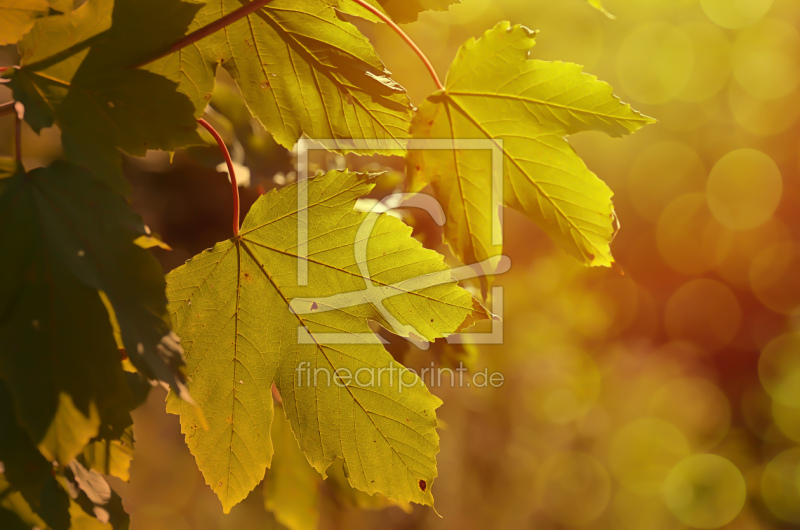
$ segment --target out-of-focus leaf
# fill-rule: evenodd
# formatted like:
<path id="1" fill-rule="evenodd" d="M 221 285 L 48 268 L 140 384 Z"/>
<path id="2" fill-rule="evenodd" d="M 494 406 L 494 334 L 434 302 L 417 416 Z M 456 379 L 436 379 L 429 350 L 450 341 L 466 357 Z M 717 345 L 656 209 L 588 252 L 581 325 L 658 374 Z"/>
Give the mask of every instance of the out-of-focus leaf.
<path id="1" fill-rule="evenodd" d="M 129 186 L 122 176 L 119 149 L 140 157 L 149 149 L 174 150 L 179 147 L 202 143 L 197 133 L 191 102 L 176 90 L 176 84 L 161 76 L 129 66 L 145 54 L 182 35 L 197 9 L 197 5 L 171 0 L 167 2 L 124 0 L 89 0 L 80 7 L 67 14 L 40 19 L 20 43 L 21 68 L 7 72 L 15 98 L 25 106 L 25 119 L 35 131 L 57 123 L 61 129 L 64 151 L 68 159 L 89 169 L 96 178 L 104 180 L 116 191 L 126 193 Z"/>
<path id="2" fill-rule="evenodd" d="M 180 90 L 191 98 L 199 116 L 211 96 L 216 65 L 221 64 L 234 78 L 250 110 L 281 145 L 291 149 L 302 134 L 319 139 L 365 139 L 382 140 L 390 144 L 382 150 L 402 152 L 407 138 L 411 109 L 405 90 L 392 80 L 368 40 L 351 24 L 338 18 L 333 4 L 326 0 L 274 0 L 259 11 L 206 38 L 197 46 L 187 47 L 148 67 L 151 71 L 163 74 L 180 84 Z M 212 0 L 198 13 L 189 30 L 195 30 L 242 6 L 238 0 Z"/>
<path id="3" fill-rule="evenodd" d="M 604 14 L 609 18 L 614 19 L 615 17 L 610 12 L 606 10 L 602 3 L 602 0 L 587 0 L 589 5 L 593 7 Z"/>
<path id="4" fill-rule="evenodd" d="M 434 93 L 421 106 L 412 125 L 412 136 L 418 139 L 488 139 L 479 149 L 416 150 L 408 154 L 414 189 L 419 189 L 430 183 L 449 214 L 444 231 L 446 241 L 463 263 L 479 262 L 498 255 L 502 248 L 493 244 L 492 225 L 499 222 L 499 209 L 504 204 L 519 210 L 538 223 L 563 248 L 587 264 L 607 266 L 613 263 L 609 245 L 614 232 L 614 214 L 610 189 L 587 168 L 565 139 L 566 135 L 587 130 L 597 130 L 613 136 L 628 134 L 653 121 L 620 102 L 612 93 L 610 86 L 583 72 L 580 65 L 528 59 L 528 51 L 534 44 L 534 31 L 502 22 L 478 40 L 471 40 L 462 46 L 447 75 L 445 90 Z M 492 145 L 502 154 L 502 175 L 494 176 L 502 185 L 502 205 L 499 187 L 493 190 Z"/>
<path id="5" fill-rule="evenodd" d="M 182 349 L 169 328 L 161 267 L 149 253 L 133 243 L 145 231 L 139 217 L 133 213 L 125 200 L 81 169 L 63 161 L 50 166 L 4 179 L 6 184 L 0 199 L 0 249 L 16 259 L 0 260 L 0 313 L 5 316 L 0 325 L 0 378 L 6 382 L 13 397 L 17 414 L 36 443 L 46 441 L 52 456 L 67 464 L 97 432 L 100 417 L 105 425 L 129 426 L 127 412 L 140 402 L 123 372 L 108 313 L 100 296 L 100 290 L 108 297 L 120 326 L 122 340 L 135 366 L 144 375 L 183 390 Z M 80 435 L 68 431 L 78 425 L 86 427 Z M 77 413 L 90 422 L 74 422 Z"/>
<path id="6" fill-rule="evenodd" d="M 355 201 L 373 188 L 370 176 L 336 171 L 262 195 L 248 213 L 238 238 L 219 243 L 167 275 L 169 310 L 186 347 L 191 392 L 208 418 L 209 431 L 201 430 L 193 408 L 171 395 L 166 409 L 181 416 L 182 431 L 201 471 L 227 511 L 257 485 L 271 461 L 272 381 L 277 385 L 299 446 L 315 469 L 322 474 L 335 459 L 342 458 L 351 471 L 350 484 L 369 493 L 380 492 L 393 499 L 432 505 L 430 486 L 436 475 L 435 456 L 438 451 L 435 411 L 441 401 L 430 394 L 417 377 L 394 362 L 367 325 L 371 319 L 397 334 L 429 341 L 461 330 L 488 315 L 469 293 L 456 285 L 441 255 L 425 249 L 411 235 L 411 228 L 392 216 L 353 212 Z M 358 384 L 298 383 L 298 373 L 306 367 L 319 367 L 329 372 L 384 367 L 376 376 L 374 388 Z M 298 222 L 298 199 L 308 193 L 308 285 L 298 285 Z M 392 297 L 384 301 L 365 299 L 365 283 Z M 399 389 L 400 371 L 411 388 Z M 369 277 L 358 265 L 367 266 Z M 368 230 L 359 235 L 362 223 Z"/>
<path id="7" fill-rule="evenodd" d="M 7 530 L 30 530 L 31 526 L 27 524 L 14 512 L 1 506 L 0 507 L 0 528 Z"/>
<path id="8" fill-rule="evenodd" d="M 53 465 L 42 456 L 25 431 L 16 420 L 11 396 L 4 382 L 0 380 L 0 459 L 3 463 L 3 480 L 7 480 L 9 486 L 20 492 L 29 508 L 53 530 L 66 530 L 70 527 L 69 506 L 69 497 L 60 487 L 53 474 Z M 4 495 L 2 483 L 0 485 L 0 498 Z M 0 525 L 3 530 L 7 527 Z"/>
<path id="9" fill-rule="evenodd" d="M 300 450 L 282 407 L 275 416 L 272 427 L 272 439 L 275 452 L 270 470 L 265 481 L 264 489 L 266 509 L 272 512 L 279 523 L 291 530 L 314 530 L 318 529 L 319 511 L 319 489 L 322 479 Z"/>
<path id="10" fill-rule="evenodd" d="M 43 437 L 39 442 L 39 449 L 46 458 L 64 464 L 69 463 L 98 432 L 101 421 L 96 404 L 90 400 L 86 413 L 78 409 L 70 395 L 65 392 L 60 392 L 57 408 L 53 418 Z"/>
<path id="11" fill-rule="evenodd" d="M 40 17 L 47 14 L 49 10 L 49 6 L 47 0 L 0 0 L 0 46 L 17 43 L 33 26 L 36 18 Z"/>
<path id="12" fill-rule="evenodd" d="M 33 511 L 20 492 L 15 490 L 9 483 L 3 473 L 0 473 L 0 528 L 5 529 L 7 524 L 10 529 L 24 528 L 26 530 L 30 530 L 35 527 L 42 528 L 46 528 L 46 523 Z M 20 528 L 20 522 L 24 525 Z"/>
<path id="13" fill-rule="evenodd" d="M 73 10 L 75 4 L 75 0 L 47 0 L 47 2 L 52 9 L 61 13 L 67 13 Z"/>
<path id="14" fill-rule="evenodd" d="M 72 494 L 74 501 L 71 511 L 73 518 L 73 527 L 83 528 L 83 524 L 98 525 L 96 524 L 109 525 L 114 530 L 127 530 L 130 524 L 129 517 L 123 508 L 121 498 L 112 489 L 103 475 L 94 470 L 88 469 L 77 459 L 72 461 L 64 473 L 68 488 Z M 82 515 L 74 509 L 75 503 L 83 511 Z M 84 514 L 92 518 L 87 520 Z"/>
<path id="15" fill-rule="evenodd" d="M 102 439 L 94 440 L 83 449 L 83 458 L 87 468 L 103 474 L 117 477 L 126 482 L 129 480 L 129 474 L 130 464 L 133 458 L 134 443 L 132 427 L 125 430 L 119 439 Z"/>

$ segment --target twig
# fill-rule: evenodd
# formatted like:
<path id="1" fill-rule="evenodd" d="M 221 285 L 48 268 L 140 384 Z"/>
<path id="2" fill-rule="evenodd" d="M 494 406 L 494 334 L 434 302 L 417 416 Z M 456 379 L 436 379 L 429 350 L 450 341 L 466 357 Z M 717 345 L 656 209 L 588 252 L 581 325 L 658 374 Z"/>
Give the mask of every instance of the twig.
<path id="1" fill-rule="evenodd" d="M 206 37 L 227 26 L 253 13 L 272 1 L 273 0 L 256 0 L 243 6 L 176 41 L 170 48 L 156 56 L 148 59 L 132 67 L 135 68 L 141 67 L 167 56 Z"/>
<path id="2" fill-rule="evenodd" d="M 196 121 L 202 126 L 213 136 L 221 151 L 227 165 L 232 190 L 233 208 L 233 233 L 235 237 L 239 237 L 239 221 L 240 215 L 239 192 L 232 160 L 228 149 L 225 143 L 217 131 L 205 120 L 201 118 Z"/>
<path id="3" fill-rule="evenodd" d="M 18 164 L 22 164 L 22 121 L 19 112 L 15 112 L 15 157 Z"/>

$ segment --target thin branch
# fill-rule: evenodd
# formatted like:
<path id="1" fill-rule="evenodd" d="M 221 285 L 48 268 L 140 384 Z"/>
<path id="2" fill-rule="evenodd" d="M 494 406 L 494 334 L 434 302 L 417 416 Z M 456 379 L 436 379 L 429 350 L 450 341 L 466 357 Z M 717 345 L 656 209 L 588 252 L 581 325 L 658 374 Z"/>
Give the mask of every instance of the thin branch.
<path id="1" fill-rule="evenodd" d="M 208 36 L 225 27 L 257 11 L 273 0 L 256 0 L 243 6 L 176 41 L 170 48 L 156 56 L 148 59 L 132 67 L 135 68 L 141 67 L 167 56 Z"/>
<path id="2" fill-rule="evenodd" d="M 389 17 L 375 7 L 371 5 L 364 0 L 351 0 L 369 11 L 379 18 L 396 32 L 416 54 L 421 60 L 429 72 L 434 82 L 439 89 L 444 91 L 445 87 L 439 78 L 433 66 L 424 53 L 410 37 Z"/>
<path id="3" fill-rule="evenodd" d="M 213 136 L 221 151 L 227 165 L 232 190 L 233 208 L 233 233 L 235 237 L 239 237 L 239 221 L 240 215 L 239 192 L 232 160 L 228 149 L 225 143 L 217 131 L 205 120 L 201 118 L 196 121 L 202 126 Z"/>
<path id="4" fill-rule="evenodd" d="M 15 155 L 17 163 L 20 164 L 22 163 L 22 121 L 19 112 L 15 112 Z"/>

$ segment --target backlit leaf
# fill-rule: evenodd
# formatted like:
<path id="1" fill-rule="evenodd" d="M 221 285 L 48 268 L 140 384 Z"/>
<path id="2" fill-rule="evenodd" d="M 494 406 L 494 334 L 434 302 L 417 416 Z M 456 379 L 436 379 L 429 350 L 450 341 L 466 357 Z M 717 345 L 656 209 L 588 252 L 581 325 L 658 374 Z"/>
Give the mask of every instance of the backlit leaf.
<path id="1" fill-rule="evenodd" d="M 132 428 L 127 428 L 119 439 L 98 439 L 93 441 L 84 448 L 82 454 L 87 468 L 103 474 L 117 477 L 124 481 L 128 481 L 130 465 L 133 458 L 134 443 Z"/>
<path id="2" fill-rule="evenodd" d="M 171 0 L 163 5 L 162 12 L 147 10 L 154 3 L 131 0 L 89 0 L 80 7 L 67 14 L 40 19 L 32 31 L 20 42 L 21 68 L 8 73 L 15 98 L 25 105 L 25 119 L 36 132 L 55 123 L 62 129 L 62 141 L 67 158 L 89 169 L 97 178 L 102 179 L 118 192 L 127 193 L 128 185 L 122 176 L 119 148 L 132 155 L 143 156 L 148 149 L 174 150 L 179 147 L 202 143 L 197 133 L 191 102 L 176 90 L 176 84 L 161 76 L 139 69 L 128 67 L 150 49 L 159 49 L 164 43 L 181 35 L 197 9 L 196 5 Z"/>
<path id="3" fill-rule="evenodd" d="M 0 46 L 16 43 L 33 27 L 36 18 L 47 14 L 49 7 L 47 0 L 0 0 Z"/>
<path id="4" fill-rule="evenodd" d="M 407 136 L 411 110 L 405 90 L 389 78 L 388 74 L 368 40 L 351 24 L 340 19 L 330 1 L 322 0 L 274 0 L 260 10 L 191 46 L 183 49 L 149 67 L 152 71 L 161 73 L 180 83 L 181 90 L 191 98 L 199 116 L 211 96 L 216 65 L 221 64 L 235 80 L 250 110 L 281 145 L 291 148 L 302 134 L 319 139 L 374 139 L 388 141 L 392 149 L 402 151 Z M 199 12 L 190 29 L 197 29 L 243 6 L 238 0 L 211 0 Z"/>
<path id="5" fill-rule="evenodd" d="M 2 473 L 0 473 L 0 528 L 12 530 L 30 530 L 35 527 L 42 528 L 46 528 L 46 524 L 32 509 L 28 504 L 21 493 L 13 488 Z M 57 526 L 55 530 L 61 530 Z"/>
<path id="6" fill-rule="evenodd" d="M 613 261 L 609 245 L 615 229 L 611 190 L 588 169 L 563 137 L 580 131 L 595 130 L 619 137 L 654 121 L 636 112 L 616 98 L 608 85 L 583 72 L 579 65 L 528 59 L 529 50 L 534 44 L 534 31 L 503 22 L 477 40 L 470 40 L 461 48 L 447 75 L 445 90 L 434 93 L 421 105 L 412 125 L 412 136 L 418 139 L 483 139 L 485 143 L 470 149 L 412 151 L 409 155 L 409 166 L 413 175 L 413 188 L 420 189 L 429 183 L 448 212 L 445 239 L 464 263 L 478 262 L 500 254 L 501 246 L 494 244 L 492 227 L 499 222 L 499 212 L 502 204 L 518 209 L 535 221 L 563 248 L 587 264 L 609 266 Z M 492 175 L 492 147 L 501 154 L 503 174 Z"/>
<path id="7" fill-rule="evenodd" d="M 606 10 L 602 3 L 602 0 L 588 0 L 588 3 L 593 7 L 612 19 L 616 18 L 611 13 Z"/>
<path id="8" fill-rule="evenodd" d="M 293 432 L 310 464 L 322 475 L 336 458 L 345 460 L 351 485 L 370 494 L 380 492 L 392 499 L 432 505 L 431 485 L 436 475 L 435 455 L 438 451 L 435 410 L 441 404 L 414 375 L 393 361 L 367 323 L 372 319 L 397 334 L 428 341 L 457 332 L 488 314 L 467 292 L 456 285 L 440 255 L 424 248 L 411 235 L 411 228 L 392 216 L 354 212 L 354 203 L 374 186 L 370 177 L 346 172 L 332 172 L 261 196 L 245 218 L 240 237 L 219 243 L 167 275 L 169 309 L 186 350 L 191 392 L 208 420 L 209 431 L 203 431 L 192 407 L 171 395 L 167 411 L 180 414 L 183 434 L 202 472 L 227 512 L 261 481 L 274 453 L 270 433 L 273 412 L 271 383 L 277 384 Z M 359 369 L 372 370 L 373 380 L 338 385 L 332 372 L 345 369 L 354 374 Z M 299 256 L 298 226 L 308 226 L 308 259 Z M 307 286 L 298 283 L 298 263 L 307 264 Z M 324 370 L 316 382 L 306 368 Z M 300 197 L 307 196 L 307 208 L 298 208 Z M 408 389 L 399 386 L 400 373 Z"/>

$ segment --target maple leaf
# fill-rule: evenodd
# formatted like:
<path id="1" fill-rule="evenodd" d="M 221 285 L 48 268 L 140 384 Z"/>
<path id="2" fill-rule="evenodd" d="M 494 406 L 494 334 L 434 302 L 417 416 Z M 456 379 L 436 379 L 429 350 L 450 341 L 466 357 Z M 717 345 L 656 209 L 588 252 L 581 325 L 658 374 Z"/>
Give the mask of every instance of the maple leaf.
<path id="1" fill-rule="evenodd" d="M 36 18 L 46 15 L 49 10 L 49 6 L 47 0 L 0 0 L 0 46 L 17 43 L 33 26 Z"/>
<path id="2" fill-rule="evenodd" d="M 163 77 L 140 69 L 128 68 L 136 60 L 182 35 L 199 6 L 174 0 L 166 2 L 131 0 L 89 0 L 77 9 L 66 14 L 39 19 L 31 31 L 20 42 L 20 68 L 9 70 L 6 75 L 15 98 L 25 106 L 25 119 L 37 133 L 43 128 L 56 124 L 61 128 L 64 151 L 68 159 L 86 168 L 118 192 L 126 194 L 130 187 L 122 175 L 120 149 L 132 155 L 143 156 L 148 149 L 174 150 L 179 147 L 203 143 L 196 130 L 193 108 L 188 98 L 177 91 L 177 84 Z"/>
<path id="3" fill-rule="evenodd" d="M 182 91 L 192 99 L 198 117 L 211 97 L 216 66 L 221 64 L 235 80 L 250 110 L 281 145 L 291 149 L 302 134 L 318 139 L 373 139 L 388 142 L 385 152 L 403 152 L 411 116 L 411 107 L 404 89 L 392 80 L 368 40 L 351 24 L 338 17 L 333 3 L 326 0 L 273 0 L 260 10 L 203 39 L 198 45 L 182 49 L 148 67 L 151 71 L 163 74 L 179 83 Z M 200 10 L 189 29 L 195 30 L 241 7 L 239 0 L 211 0 Z"/>
<path id="4" fill-rule="evenodd" d="M 412 189 L 418 190 L 430 183 L 439 200 L 448 208 L 448 222 L 444 228 L 444 238 L 463 263 L 481 262 L 502 252 L 500 246 L 493 244 L 492 225 L 499 222 L 500 207 L 505 204 L 521 211 L 540 225 L 563 248 L 589 265 L 611 265 L 610 243 L 614 232 L 614 213 L 610 189 L 588 169 L 563 137 L 580 131 L 595 130 L 619 137 L 655 121 L 638 113 L 614 97 L 610 86 L 583 72 L 580 65 L 528 59 L 529 50 L 534 44 L 534 32 L 522 26 L 502 22 L 478 40 L 472 39 L 462 46 L 448 72 L 444 90 L 435 92 L 422 104 L 412 123 L 412 138 L 486 139 L 502 153 L 502 205 L 498 193 L 487 193 L 493 186 L 492 156 L 488 150 L 415 150 L 409 153 L 409 165 L 412 175 Z"/>
<path id="5" fill-rule="evenodd" d="M 103 296 L 108 300 L 119 326 L 121 339 L 132 362 L 145 377 L 167 382 L 186 396 L 182 371 L 182 351 L 169 328 L 161 266 L 148 252 L 134 243 L 144 232 L 144 225 L 123 199 L 84 170 L 64 161 L 26 173 L 20 169 L 0 182 L 0 248 L 15 259 L 0 260 L 0 315 L 0 378 L 8 386 L 19 420 L 46 456 L 66 466 L 99 431 L 100 426 L 121 431 L 131 424 L 128 412 L 142 401 L 142 390 L 128 384 L 140 376 L 123 372 L 119 351 Z"/>
<path id="6" fill-rule="evenodd" d="M 3 470 L 0 476 L 0 498 L 4 497 L 5 492 L 2 483 L 6 481 L 10 486 L 19 491 L 25 502 L 53 530 L 66 530 L 69 526 L 69 498 L 66 492 L 62 490 L 53 474 L 53 464 L 44 458 L 21 425 L 17 422 L 10 393 L 5 383 L 0 379 L 0 455 L 0 459 L 3 463 Z"/>
<path id="7" fill-rule="evenodd" d="M 435 459 L 438 449 L 435 410 L 440 403 L 415 376 L 394 361 L 367 324 L 371 320 L 399 335 L 430 341 L 456 332 L 489 315 L 468 292 L 457 286 L 439 253 L 425 249 L 410 234 L 412 229 L 393 216 L 354 212 L 355 201 L 373 187 L 371 176 L 334 171 L 261 196 L 247 215 L 239 237 L 219 243 L 167 275 L 169 310 L 186 349 L 190 391 L 207 418 L 209 430 L 202 430 L 194 408 L 171 395 L 166 410 L 180 415 L 185 439 L 207 482 L 218 495 L 226 513 L 262 480 L 274 452 L 269 432 L 273 417 L 271 386 L 274 381 L 283 399 L 284 409 L 300 447 L 311 465 L 322 475 L 336 458 L 344 460 L 351 486 L 371 494 L 379 492 L 391 499 L 432 505 L 431 485 L 437 473 Z M 355 373 L 361 369 L 373 371 L 372 385 L 335 379 L 334 373 Z M 298 226 L 308 226 L 307 254 L 300 253 L 305 239 L 298 240 Z M 300 285 L 298 266 L 307 266 L 307 285 Z M 307 207 L 300 207 L 300 197 L 307 197 Z"/>
<path id="8" fill-rule="evenodd" d="M 298 446 L 290 426 L 282 412 L 275 416 L 272 427 L 272 439 L 275 450 L 270 470 L 265 480 L 264 495 L 266 509 L 273 513 L 280 524 L 291 530 L 316 530 L 318 526 L 321 477 L 309 464 Z"/>
<path id="9" fill-rule="evenodd" d="M 275 450 L 271 466 L 264 481 L 264 497 L 266 509 L 273 513 L 278 522 L 290 530 L 317 530 L 320 514 L 320 501 L 323 489 L 323 479 L 309 463 L 298 446 L 294 435 L 281 407 L 281 412 L 275 415 L 272 427 L 272 438 Z M 410 514 L 411 506 L 407 503 L 392 501 L 378 493 L 369 495 L 350 486 L 341 461 L 337 461 L 326 470 L 328 491 L 333 494 L 338 502 L 361 509 L 378 510 L 391 506 L 397 506 Z"/>

